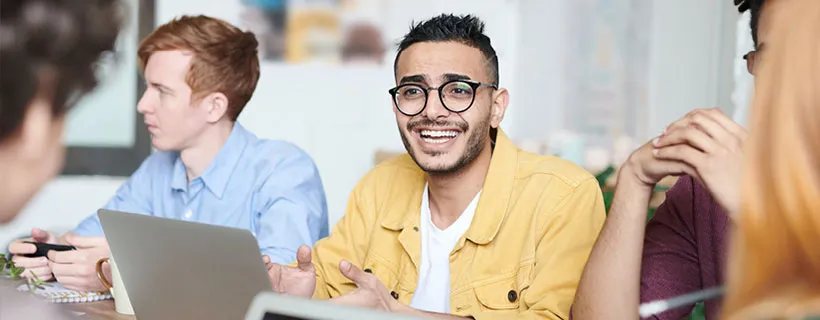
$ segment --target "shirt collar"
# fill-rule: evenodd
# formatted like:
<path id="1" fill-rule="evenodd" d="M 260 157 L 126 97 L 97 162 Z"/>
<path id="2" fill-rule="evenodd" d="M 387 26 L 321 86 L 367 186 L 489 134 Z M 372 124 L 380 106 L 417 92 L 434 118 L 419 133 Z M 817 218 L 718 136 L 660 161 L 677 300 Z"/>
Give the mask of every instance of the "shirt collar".
<path id="1" fill-rule="evenodd" d="M 507 213 L 507 209 L 517 171 L 518 149 L 499 127 L 497 132 L 494 151 L 491 160 L 490 166 L 478 203 L 472 223 L 464 236 L 469 240 L 478 244 L 486 244 L 493 240 L 497 234 Z M 382 226 L 392 230 L 401 230 L 408 226 L 412 226 L 419 221 L 421 201 L 426 183 L 423 179 L 406 185 L 414 189 L 408 193 L 407 202 L 399 201 L 385 217 Z M 420 175 L 423 175 L 423 171 L 416 167 Z"/>
<path id="2" fill-rule="evenodd" d="M 227 186 L 227 184 L 249 141 L 255 140 L 255 136 L 237 122 L 236 121 L 228 139 L 217 154 L 212 162 L 200 177 L 205 185 L 217 198 L 221 199 Z M 178 155 L 175 162 L 171 188 L 177 190 L 187 190 L 188 182 L 186 168 Z"/>

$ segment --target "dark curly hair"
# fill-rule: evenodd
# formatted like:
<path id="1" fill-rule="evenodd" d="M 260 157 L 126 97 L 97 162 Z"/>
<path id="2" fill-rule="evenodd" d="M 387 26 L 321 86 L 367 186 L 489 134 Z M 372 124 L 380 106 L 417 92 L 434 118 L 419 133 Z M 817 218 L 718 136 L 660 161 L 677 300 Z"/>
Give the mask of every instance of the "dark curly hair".
<path id="1" fill-rule="evenodd" d="M 484 22 L 477 17 L 472 15 L 464 15 L 458 16 L 451 14 L 442 14 L 440 15 L 412 25 L 409 31 L 398 44 L 398 53 L 395 59 L 394 66 L 394 72 L 395 72 L 399 58 L 402 52 L 410 46 L 416 43 L 423 42 L 434 42 L 455 41 L 471 47 L 479 49 L 488 61 L 488 71 L 493 84 L 499 85 L 498 58 L 489 38 L 484 32 L 485 26 Z"/>
<path id="2" fill-rule="evenodd" d="M 2 0 L 0 7 L 0 100 L 0 143 L 9 137 L 21 124 L 31 101 L 37 95 L 51 100 L 53 116 L 62 116 L 84 94 L 92 90 L 98 84 L 94 66 L 104 52 L 114 52 L 116 39 L 123 24 L 126 7 L 118 0 Z"/>

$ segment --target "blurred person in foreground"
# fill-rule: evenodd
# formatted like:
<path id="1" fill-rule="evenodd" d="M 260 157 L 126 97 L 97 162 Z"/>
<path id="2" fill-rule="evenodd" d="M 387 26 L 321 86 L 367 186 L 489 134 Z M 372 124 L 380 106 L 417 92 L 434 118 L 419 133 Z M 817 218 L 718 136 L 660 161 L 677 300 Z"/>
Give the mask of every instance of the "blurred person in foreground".
<path id="1" fill-rule="evenodd" d="M 768 40 L 765 58 L 761 61 L 751 113 L 749 145 L 744 168 L 741 209 L 735 220 L 735 227 L 731 241 L 725 303 L 723 313 L 725 319 L 820 319 L 820 184 L 820 35 L 820 0 L 767 0 L 769 29 L 764 34 Z"/>
<path id="2" fill-rule="evenodd" d="M 160 151 L 150 154 L 103 208 L 139 214 L 246 229 L 256 237 L 261 252 L 277 262 L 284 263 L 295 260 L 299 245 L 311 245 L 328 233 L 327 210 L 324 190 L 317 168 L 309 155 L 294 145 L 285 141 L 261 139 L 242 126 L 237 120 L 255 90 L 259 78 L 258 43 L 253 33 L 245 32 L 222 20 L 201 15 L 179 17 L 160 26 L 141 42 L 138 53 L 147 88 L 137 106 L 151 135 L 151 145 Z M 61 236 L 35 228 L 30 239 L 41 242 L 62 242 L 75 246 L 79 250 L 49 253 L 48 257 L 30 258 L 15 256 L 15 263 L 32 270 L 40 279 L 49 280 L 54 278 L 66 287 L 81 290 L 104 290 L 96 275 L 95 263 L 111 254 L 98 218 L 94 212 L 72 231 Z M 35 246 L 18 240 L 9 245 L 9 252 L 23 254 L 33 252 Z"/>
<path id="3" fill-rule="evenodd" d="M 269 277 L 276 292 L 331 301 L 335 303 L 437 318 L 470 318 L 481 319 L 521 318 L 566 319 L 583 267 L 604 220 L 603 196 L 595 178 L 581 167 L 560 158 L 526 153 L 515 146 L 500 127 L 509 101 L 509 91 L 499 86 L 498 60 L 482 21 L 473 16 L 444 15 L 415 24 L 401 41 L 394 67 L 396 87 L 388 90 L 400 135 L 408 154 L 381 163 L 362 178 L 349 197 L 346 213 L 328 238 L 319 241 L 314 248 L 300 247 L 297 262 L 287 266 L 269 263 Z"/>
<path id="4" fill-rule="evenodd" d="M 615 195 L 605 227 L 585 269 L 573 308 L 573 316 L 578 319 L 637 318 L 639 303 L 662 300 L 723 285 L 724 280 L 729 233 L 733 225 L 732 219 L 740 209 L 740 187 L 742 158 L 747 131 L 718 109 L 700 109 L 691 112 L 681 119 L 669 125 L 660 136 L 636 150 L 622 166 L 618 178 Z M 751 11 L 750 24 L 755 50 L 746 55 L 748 73 L 756 74 L 756 63 L 764 54 L 770 35 L 766 33 L 768 10 L 763 0 L 736 1 L 740 12 Z M 646 222 L 648 204 L 655 184 L 665 177 L 682 175 L 656 211 L 651 221 Z M 680 319 L 686 317 L 693 309 L 693 304 L 653 315 L 652 319 Z M 721 298 L 713 298 L 705 302 L 706 318 L 716 318 L 720 313 Z"/>
<path id="5" fill-rule="evenodd" d="M 0 224 L 9 223 L 41 187 L 60 171 L 64 160 L 63 132 L 66 114 L 76 101 L 96 87 L 95 65 L 103 53 L 115 50 L 115 42 L 123 24 L 125 6 L 117 0 L 15 0 L 3 0 L 0 4 L 0 90 L 0 199 Z M 26 293 L 18 293 L 5 282 L 0 288 L 0 319 L 54 319 L 64 317 L 51 305 L 40 303 Z"/>

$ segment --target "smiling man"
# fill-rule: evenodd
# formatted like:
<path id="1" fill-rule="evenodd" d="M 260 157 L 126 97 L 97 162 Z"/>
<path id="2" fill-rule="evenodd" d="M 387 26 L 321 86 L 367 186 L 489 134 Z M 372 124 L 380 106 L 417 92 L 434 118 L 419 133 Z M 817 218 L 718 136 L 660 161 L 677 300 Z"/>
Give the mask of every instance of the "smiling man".
<path id="1" fill-rule="evenodd" d="M 248 229 L 257 237 L 261 252 L 280 262 L 286 263 L 295 259 L 299 245 L 310 245 L 327 234 L 327 207 L 323 188 L 317 169 L 309 155 L 290 143 L 260 139 L 235 121 L 253 94 L 259 77 L 258 44 L 254 34 L 240 30 L 224 21 L 204 16 L 184 16 L 163 25 L 142 41 L 138 53 L 144 72 L 147 88 L 137 106 L 152 136 L 152 145 L 159 151 L 148 157 L 131 177 L 119 189 L 105 208 L 147 215 Z M 15 263 L 43 279 L 55 278 L 66 287 L 80 289 L 102 289 L 94 268 L 97 259 L 110 256 L 97 214 L 92 214 L 74 230 L 58 238 L 49 232 L 34 228 L 30 240 L 74 245 L 78 250 L 63 252 L 50 252 L 48 257 L 28 258 L 18 254 L 34 253 L 35 247 L 20 240 L 10 244 Z M 147 238 L 151 230 L 145 230 Z"/>
<path id="2" fill-rule="evenodd" d="M 595 178 L 581 168 L 560 158 L 525 153 L 516 147 L 499 127 L 508 105 L 509 93 L 498 85 L 498 59 L 480 20 L 472 16 L 442 15 L 415 25 L 400 43 L 395 65 L 396 87 L 389 90 L 399 132 L 409 154 L 382 163 L 363 178 L 350 195 L 346 213 L 327 239 L 320 240 L 312 250 L 302 246 L 292 266 L 267 263 L 272 285 L 278 292 L 330 300 L 337 303 L 432 317 L 455 318 L 567 318 L 582 269 L 605 218 L 602 195 Z"/>

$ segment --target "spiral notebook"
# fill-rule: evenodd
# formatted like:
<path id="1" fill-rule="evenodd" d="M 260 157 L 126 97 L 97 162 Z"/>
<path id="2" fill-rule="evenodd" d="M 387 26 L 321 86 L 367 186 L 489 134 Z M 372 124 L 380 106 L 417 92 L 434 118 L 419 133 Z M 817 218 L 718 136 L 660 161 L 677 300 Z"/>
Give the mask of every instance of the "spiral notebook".
<path id="1" fill-rule="evenodd" d="M 79 303 L 99 301 L 113 298 L 110 292 L 85 292 L 68 289 L 57 282 L 48 282 L 47 284 L 42 286 L 34 291 L 34 294 L 39 297 L 47 300 L 53 303 Z M 28 286 L 24 284 L 17 288 L 20 291 L 29 291 Z"/>

